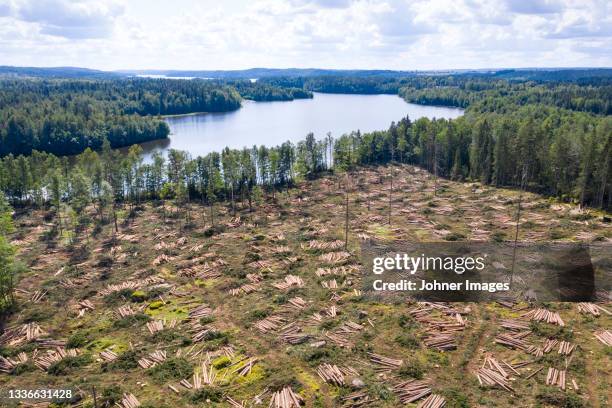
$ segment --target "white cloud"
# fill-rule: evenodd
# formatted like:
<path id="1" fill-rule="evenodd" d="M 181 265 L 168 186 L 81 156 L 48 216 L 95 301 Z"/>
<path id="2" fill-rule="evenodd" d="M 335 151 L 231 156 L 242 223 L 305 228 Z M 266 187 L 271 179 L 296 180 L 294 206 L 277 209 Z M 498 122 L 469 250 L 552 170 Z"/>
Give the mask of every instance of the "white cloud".
<path id="1" fill-rule="evenodd" d="M 175 0 L 171 3 L 148 0 L 78 0 L 0 0 L 0 64 L 27 65 L 71 65 L 110 69 L 132 68 L 233 69 L 257 66 L 276 67 L 305 67 L 427 69 L 527 66 L 612 66 L 612 55 L 601 50 L 610 50 L 612 38 L 610 14 L 612 6 L 605 0 L 523 1 L 457 0 L 414 1 L 404 0 L 235 0 L 215 1 Z"/>

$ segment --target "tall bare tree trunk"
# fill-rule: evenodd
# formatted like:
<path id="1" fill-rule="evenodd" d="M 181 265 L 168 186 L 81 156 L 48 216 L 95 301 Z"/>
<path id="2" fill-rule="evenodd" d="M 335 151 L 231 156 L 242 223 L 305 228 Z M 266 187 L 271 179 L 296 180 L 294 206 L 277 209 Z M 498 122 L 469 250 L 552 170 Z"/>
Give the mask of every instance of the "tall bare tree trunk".
<path id="1" fill-rule="evenodd" d="M 346 178 L 345 193 L 346 197 L 345 204 L 345 251 L 348 247 L 348 243 L 349 221 L 349 173 L 347 169 Z"/>
<path id="2" fill-rule="evenodd" d="M 392 203 L 393 183 L 393 169 L 391 169 L 390 186 L 389 196 L 388 207 L 388 221 L 389 225 L 391 225 L 392 211 Z"/>
<path id="3" fill-rule="evenodd" d="M 526 167 L 523 168 L 521 185 L 518 202 L 516 220 L 516 225 L 514 241 L 513 250 L 512 263 L 510 279 L 510 285 L 512 287 L 515 268 L 516 260 L 517 245 L 518 241 L 520 226 L 520 220 L 522 200 L 527 174 Z"/>

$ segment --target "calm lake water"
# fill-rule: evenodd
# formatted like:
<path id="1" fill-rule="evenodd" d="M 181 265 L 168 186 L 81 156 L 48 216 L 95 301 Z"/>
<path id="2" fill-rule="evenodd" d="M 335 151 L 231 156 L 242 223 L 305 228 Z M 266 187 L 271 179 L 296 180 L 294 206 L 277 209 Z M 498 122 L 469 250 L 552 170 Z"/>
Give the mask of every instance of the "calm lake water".
<path id="1" fill-rule="evenodd" d="M 154 151 L 165 151 L 172 148 L 187 151 L 194 157 L 214 151 L 220 151 L 226 146 L 233 148 L 251 147 L 255 145 L 276 146 L 288 140 L 295 142 L 304 139 L 307 133 L 313 132 L 317 139 L 321 139 L 330 131 L 334 137 L 359 129 L 362 133 L 377 130 L 387 129 L 391 122 L 399 120 L 407 115 L 414 120 L 421 117 L 436 118 L 455 118 L 464 114 L 462 109 L 409 104 L 396 95 L 360 95 L 315 93 L 314 98 L 282 102 L 262 102 L 244 101 L 242 108 L 234 112 L 201 114 L 169 117 L 166 120 L 172 130 L 169 139 L 149 142 L 142 144 L 146 161 Z"/>

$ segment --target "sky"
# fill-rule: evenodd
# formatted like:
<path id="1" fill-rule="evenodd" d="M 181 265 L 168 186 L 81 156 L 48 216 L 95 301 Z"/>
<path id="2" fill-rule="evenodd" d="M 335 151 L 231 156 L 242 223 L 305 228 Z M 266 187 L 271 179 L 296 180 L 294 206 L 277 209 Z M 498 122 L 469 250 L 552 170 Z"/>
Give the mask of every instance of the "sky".
<path id="1" fill-rule="evenodd" d="M 524 67 L 612 67 L 612 1 L 600 0 L 328 0 L 0 0 L 0 65 L 33 66 L 75 66 L 109 70 L 132 69 L 244 69 L 249 67 L 424 70 Z"/>

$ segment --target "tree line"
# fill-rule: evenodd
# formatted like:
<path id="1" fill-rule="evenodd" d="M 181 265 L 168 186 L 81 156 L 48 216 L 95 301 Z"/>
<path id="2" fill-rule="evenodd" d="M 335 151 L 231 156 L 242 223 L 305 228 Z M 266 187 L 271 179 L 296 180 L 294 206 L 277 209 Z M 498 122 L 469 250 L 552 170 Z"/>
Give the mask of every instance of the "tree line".
<path id="1" fill-rule="evenodd" d="M 595 116 L 551 107 L 524 106 L 512 115 L 489 114 L 463 117 L 454 120 L 421 118 L 415 121 L 405 118 L 391 125 L 387 130 L 368 133 L 353 132 L 334 139 L 330 133 L 319 141 L 311 134 L 297 144 L 286 142 L 276 147 L 256 146 L 240 149 L 227 149 L 193 158 L 186 152 L 171 149 L 166 157 L 156 153 L 150 163 L 143 163 L 141 146 L 133 145 L 127 154 L 112 149 L 109 141 L 105 140 L 99 152 L 89 149 L 72 159 L 38 151 L 29 156 L 9 154 L 0 161 L 0 189 L 14 206 L 53 206 L 59 214 L 66 204 L 78 214 L 93 202 L 101 215 L 107 206 L 117 202 L 135 203 L 149 199 L 176 199 L 180 202 L 199 201 L 207 205 L 222 200 L 230 202 L 235 210 L 236 201 L 248 203 L 249 207 L 263 195 L 274 195 L 278 190 L 287 189 L 297 181 L 315 178 L 323 172 L 350 169 L 359 165 L 377 165 L 395 162 L 417 165 L 437 175 L 455 180 L 473 180 L 500 187 L 508 186 L 525 188 L 562 199 L 610 209 L 611 193 L 610 177 L 612 133 L 612 118 Z"/>
<path id="2" fill-rule="evenodd" d="M 299 87 L 282 87 L 259 81 L 243 80 L 234 80 L 232 81 L 222 81 L 220 82 L 234 87 L 243 98 L 256 101 L 291 101 L 295 99 L 309 99 L 313 97 L 312 92 Z"/>
<path id="3" fill-rule="evenodd" d="M 471 74 L 406 76 L 379 76 L 357 77 L 338 76 L 265 78 L 260 82 L 283 87 L 296 87 L 315 92 L 369 94 L 398 94 L 407 101 L 420 104 L 471 108 L 477 111 L 495 111 L 499 113 L 520 106 L 535 104 L 540 104 L 601 115 L 612 115 L 612 79 L 609 72 L 603 78 L 596 69 L 592 73 L 586 72 L 583 77 L 573 77 L 570 70 L 563 75 L 529 74 L 529 70 L 520 76 L 521 71 L 513 71 L 515 76 L 502 73 L 497 75 Z M 570 79 L 566 81 L 549 79 L 566 77 Z"/>

